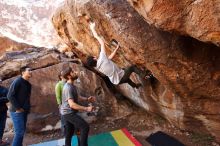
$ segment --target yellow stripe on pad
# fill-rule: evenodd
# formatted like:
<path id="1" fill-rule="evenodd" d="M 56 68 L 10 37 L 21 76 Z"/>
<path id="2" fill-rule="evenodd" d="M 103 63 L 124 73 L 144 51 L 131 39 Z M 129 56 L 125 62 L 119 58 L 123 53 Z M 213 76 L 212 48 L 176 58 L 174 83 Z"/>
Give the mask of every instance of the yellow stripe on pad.
<path id="1" fill-rule="evenodd" d="M 119 130 L 118 130 L 111 132 L 111 134 L 114 138 L 116 142 L 117 142 L 119 146 L 135 146 L 131 140 L 130 142 L 130 139 L 125 135 L 123 131 Z"/>

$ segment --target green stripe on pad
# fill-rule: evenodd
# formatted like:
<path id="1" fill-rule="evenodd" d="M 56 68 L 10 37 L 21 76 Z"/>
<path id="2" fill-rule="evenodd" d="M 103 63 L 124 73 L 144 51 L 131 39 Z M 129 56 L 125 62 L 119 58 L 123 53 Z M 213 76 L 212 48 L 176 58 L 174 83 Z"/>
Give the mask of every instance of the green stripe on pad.
<path id="1" fill-rule="evenodd" d="M 103 133 L 101 134 L 100 134 L 89 137 L 89 146 L 98 146 L 96 145 L 101 146 L 118 146 L 118 145 L 113 137 L 110 133 Z"/>

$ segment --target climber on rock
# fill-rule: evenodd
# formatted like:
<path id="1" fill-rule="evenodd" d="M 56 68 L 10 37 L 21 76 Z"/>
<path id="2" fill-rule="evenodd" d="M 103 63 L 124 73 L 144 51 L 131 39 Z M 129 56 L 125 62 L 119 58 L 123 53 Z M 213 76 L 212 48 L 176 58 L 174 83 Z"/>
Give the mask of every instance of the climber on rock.
<path id="1" fill-rule="evenodd" d="M 107 57 L 105 50 L 105 45 L 103 39 L 99 36 L 98 35 L 95 29 L 95 23 L 90 23 L 90 28 L 95 38 L 97 39 L 101 46 L 101 51 L 100 51 L 98 59 L 96 57 L 92 56 L 88 56 L 87 59 L 87 65 L 90 67 L 94 67 L 94 68 L 107 76 L 113 84 L 117 85 L 118 84 L 127 83 L 131 86 L 135 88 L 138 88 L 142 85 L 139 83 L 135 83 L 130 79 L 130 75 L 134 72 L 139 75 L 143 78 L 151 78 L 152 76 L 150 73 L 150 71 L 144 71 L 138 68 L 137 66 L 133 65 L 128 67 L 124 69 L 119 68 L 112 60 L 116 53 L 120 47 L 118 42 L 116 49 L 112 52 L 110 56 Z"/>

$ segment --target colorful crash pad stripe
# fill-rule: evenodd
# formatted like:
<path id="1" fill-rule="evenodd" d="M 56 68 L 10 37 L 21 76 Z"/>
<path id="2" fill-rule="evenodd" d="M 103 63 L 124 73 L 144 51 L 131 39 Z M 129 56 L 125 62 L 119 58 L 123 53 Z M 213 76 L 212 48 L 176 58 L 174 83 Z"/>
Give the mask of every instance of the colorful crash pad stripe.
<path id="1" fill-rule="evenodd" d="M 115 131 L 98 134 L 99 135 L 90 136 L 88 140 L 88 145 L 91 146 L 142 146 L 128 131 L 126 128 L 122 128 L 124 129 L 117 130 Z M 64 144 L 64 139 L 60 139 L 62 140 L 58 140 L 46 142 L 40 144 L 30 145 L 33 146 L 47 146 L 51 145 L 58 146 L 63 146 Z M 72 139 L 72 146 L 78 146 L 77 141 L 77 139 L 75 135 Z"/>
<path id="2" fill-rule="evenodd" d="M 119 146 L 142 146 L 128 131 L 126 128 L 122 128 L 124 129 L 118 130 L 111 132 L 111 134 Z"/>
<path id="3" fill-rule="evenodd" d="M 133 137 L 126 128 L 123 128 L 122 130 L 127 137 L 133 142 L 135 146 L 142 146 L 142 144 Z"/>

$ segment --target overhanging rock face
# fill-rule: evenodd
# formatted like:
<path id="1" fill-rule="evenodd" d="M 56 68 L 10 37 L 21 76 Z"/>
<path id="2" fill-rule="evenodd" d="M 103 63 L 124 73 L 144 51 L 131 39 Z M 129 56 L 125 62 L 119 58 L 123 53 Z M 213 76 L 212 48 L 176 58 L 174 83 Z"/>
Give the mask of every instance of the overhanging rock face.
<path id="1" fill-rule="evenodd" d="M 93 20 L 96 24 L 96 31 L 103 37 L 107 45 L 113 39 L 117 40 L 121 44 L 121 48 L 114 60 L 120 67 L 125 67 L 131 64 L 135 64 L 140 67 L 149 68 L 157 79 L 153 81 L 146 81 L 135 76 L 132 78 L 137 81 L 141 81 L 144 85 L 140 90 L 132 89 L 127 85 L 121 85 L 120 90 L 135 103 L 146 110 L 159 114 L 180 128 L 201 131 L 207 131 L 216 137 L 220 142 L 220 118 L 219 114 L 220 108 L 220 48 L 214 45 L 204 43 L 190 37 L 180 36 L 162 31 L 153 26 L 148 24 L 145 20 L 127 1 L 119 0 L 92 0 L 82 1 L 78 0 L 72 1 L 68 0 L 66 4 L 55 14 L 52 20 L 59 35 L 73 50 L 83 61 L 87 55 L 98 55 L 99 46 L 98 42 L 94 39 L 89 29 L 89 20 Z M 113 51 L 113 48 L 107 47 L 108 54 Z"/>
<path id="2" fill-rule="evenodd" d="M 147 22 L 161 29 L 176 32 L 187 35 L 191 36 L 199 40 L 207 42 L 211 42 L 219 46 L 220 46 L 220 2 L 219 0 L 183 0 L 179 1 L 167 0 L 166 1 L 162 0 L 127 0 L 138 12 L 138 13 L 144 17 Z"/>

